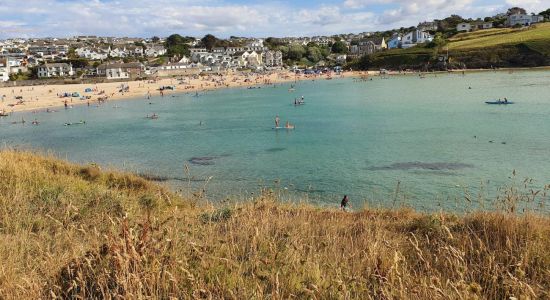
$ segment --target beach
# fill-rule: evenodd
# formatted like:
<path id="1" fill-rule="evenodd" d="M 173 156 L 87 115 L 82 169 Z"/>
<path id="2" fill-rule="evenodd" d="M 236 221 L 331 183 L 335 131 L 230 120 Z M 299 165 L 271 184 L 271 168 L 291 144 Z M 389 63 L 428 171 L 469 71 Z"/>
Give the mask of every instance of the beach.
<path id="1" fill-rule="evenodd" d="M 185 92 L 192 93 L 223 88 L 247 87 L 278 84 L 302 80 L 324 79 L 341 77 L 362 76 L 367 72 L 347 72 L 336 75 L 311 75 L 297 74 L 287 71 L 277 71 L 266 74 L 248 73 L 233 73 L 226 75 L 184 76 L 140 81 L 112 82 L 93 84 L 38 85 L 34 86 L 17 86 L 0 88 L 0 110 L 9 113 L 24 111 L 34 111 L 52 109 L 66 105 L 70 107 L 76 105 L 89 105 L 107 101 L 158 96 Z M 160 92 L 160 87 L 171 87 Z"/>

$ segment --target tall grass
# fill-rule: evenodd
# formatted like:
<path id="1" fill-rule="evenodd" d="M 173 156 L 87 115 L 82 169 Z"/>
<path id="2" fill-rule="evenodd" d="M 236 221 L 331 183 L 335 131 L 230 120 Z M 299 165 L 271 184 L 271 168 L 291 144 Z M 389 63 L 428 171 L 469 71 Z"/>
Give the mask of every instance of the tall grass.
<path id="1" fill-rule="evenodd" d="M 217 299 L 410 299 L 529 299 L 550 298 L 550 217 L 528 213 L 516 214 L 504 202 L 502 211 L 477 212 L 459 216 L 448 213 L 424 214 L 408 209 L 382 210 L 367 209 L 351 213 L 305 205 L 280 204 L 271 193 L 265 192 L 251 202 L 221 206 L 202 205 L 195 199 L 185 199 L 139 177 L 129 174 L 105 172 L 94 166 L 76 166 L 53 158 L 4 150 L 0 155 L 0 299 L 76 298 L 89 299 L 187 299 L 194 298 Z M 509 197 L 519 194 L 512 190 Z"/>

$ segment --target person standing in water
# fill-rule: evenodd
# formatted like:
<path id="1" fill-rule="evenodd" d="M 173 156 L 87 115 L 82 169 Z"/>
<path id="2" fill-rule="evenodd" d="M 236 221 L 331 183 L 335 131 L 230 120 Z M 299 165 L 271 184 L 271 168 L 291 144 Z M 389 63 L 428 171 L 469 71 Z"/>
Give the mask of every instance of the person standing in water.
<path id="1" fill-rule="evenodd" d="M 278 115 L 275 117 L 275 127 L 280 127 L 280 119 Z"/>

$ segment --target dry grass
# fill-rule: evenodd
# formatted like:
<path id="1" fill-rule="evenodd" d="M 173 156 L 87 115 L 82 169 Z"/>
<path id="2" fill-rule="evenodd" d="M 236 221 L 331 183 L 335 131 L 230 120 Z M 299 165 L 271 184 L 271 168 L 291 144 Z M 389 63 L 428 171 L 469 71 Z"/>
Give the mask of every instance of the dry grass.
<path id="1" fill-rule="evenodd" d="M 529 214 L 517 215 L 507 212 L 481 212 L 460 216 L 444 213 L 428 215 L 408 210 L 363 210 L 354 214 L 302 205 L 278 204 L 268 192 L 251 202 L 219 207 L 199 206 L 196 199 L 185 200 L 156 185 L 134 175 L 104 172 L 93 166 L 83 167 L 27 153 L 2 151 L 0 158 L 0 299 L 74 298 L 179 299 L 199 298 L 212 299 L 303 299 L 507 299 L 514 297 L 521 299 L 550 298 L 550 217 Z"/>
<path id="2" fill-rule="evenodd" d="M 550 23 L 541 23 L 528 28 L 515 29 L 511 28 L 499 29 L 492 29 L 475 31 L 470 33 L 464 33 L 458 34 L 449 39 L 451 43 L 447 46 L 452 50 L 461 50 L 485 48 L 507 45 L 524 44 L 541 53 L 546 55 L 550 55 Z"/>

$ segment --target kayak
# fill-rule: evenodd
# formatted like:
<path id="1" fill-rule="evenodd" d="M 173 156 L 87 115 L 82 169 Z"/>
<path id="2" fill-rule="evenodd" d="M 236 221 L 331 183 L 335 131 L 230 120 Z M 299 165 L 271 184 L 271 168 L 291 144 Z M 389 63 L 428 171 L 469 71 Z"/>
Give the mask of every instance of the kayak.
<path id="1" fill-rule="evenodd" d="M 503 105 L 514 104 L 514 102 L 508 101 L 507 102 L 503 101 L 487 101 L 484 103 L 492 105 Z"/>
<path id="2" fill-rule="evenodd" d="M 79 121 L 81 122 L 71 123 L 65 123 L 64 126 L 79 125 L 87 123 L 84 121 Z"/>

